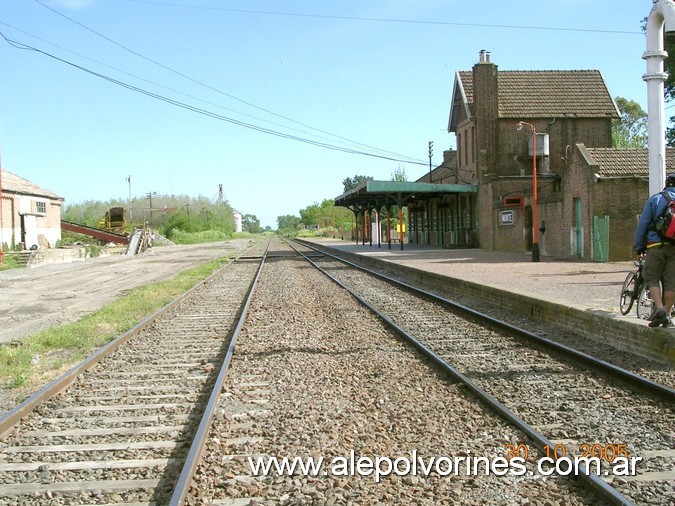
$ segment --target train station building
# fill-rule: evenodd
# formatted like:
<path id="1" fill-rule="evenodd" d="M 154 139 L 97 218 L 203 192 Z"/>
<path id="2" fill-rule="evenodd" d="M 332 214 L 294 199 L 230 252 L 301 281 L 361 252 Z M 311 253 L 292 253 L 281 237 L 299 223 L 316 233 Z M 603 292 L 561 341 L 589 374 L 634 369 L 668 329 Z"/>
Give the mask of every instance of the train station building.
<path id="1" fill-rule="evenodd" d="M 9 248 L 14 248 L 20 246 L 24 249 L 54 247 L 61 238 L 61 209 L 64 198 L 6 170 L 2 170 L 1 176 L 0 221 L 0 243 Z"/>
<path id="2" fill-rule="evenodd" d="M 599 70 L 501 71 L 491 60 L 490 52 L 482 51 L 472 70 L 455 72 L 447 131 L 455 135 L 457 149 L 445 151 L 442 165 L 406 187 L 390 188 L 382 181 L 370 181 L 336 198 L 336 205 L 351 208 L 361 229 L 377 212 L 386 213 L 393 206 L 406 206 L 409 216 L 407 242 L 446 247 L 473 247 L 508 252 L 532 252 L 536 247 L 542 256 L 600 262 L 629 260 L 634 257 L 633 238 L 638 219 L 649 193 L 648 149 L 613 148 L 612 122 L 621 116 Z M 667 149 L 666 170 L 674 172 L 673 149 Z"/>

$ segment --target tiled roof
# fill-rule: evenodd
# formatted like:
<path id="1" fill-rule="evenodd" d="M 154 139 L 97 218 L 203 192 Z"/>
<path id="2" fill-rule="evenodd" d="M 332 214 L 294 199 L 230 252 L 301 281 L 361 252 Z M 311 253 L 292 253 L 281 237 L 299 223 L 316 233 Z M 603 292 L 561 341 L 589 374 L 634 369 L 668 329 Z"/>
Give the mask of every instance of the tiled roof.
<path id="1" fill-rule="evenodd" d="M 60 200 L 64 200 L 63 198 L 43 188 L 8 171 L 3 169 L 1 175 L 2 188 L 3 192 L 8 192 L 43 197 Z"/>
<path id="2" fill-rule="evenodd" d="M 463 89 L 468 103 L 473 104 L 473 75 L 472 71 L 459 71 L 458 74 L 459 74 Z"/>
<path id="3" fill-rule="evenodd" d="M 585 118 L 600 117 L 618 117 L 618 111 L 599 70 L 555 70 L 553 71 L 498 71 L 499 118 L 581 117 Z M 459 75 L 468 102 L 473 104 L 473 72 L 460 70 Z"/>
<path id="4" fill-rule="evenodd" d="M 607 177 L 633 176 L 642 177 L 649 177 L 648 149 L 644 148 L 629 148 L 625 149 L 611 148 L 585 148 L 592 159 L 599 167 L 598 173 L 602 176 Z M 667 173 L 675 173 L 675 148 L 666 148 L 666 169 Z"/>

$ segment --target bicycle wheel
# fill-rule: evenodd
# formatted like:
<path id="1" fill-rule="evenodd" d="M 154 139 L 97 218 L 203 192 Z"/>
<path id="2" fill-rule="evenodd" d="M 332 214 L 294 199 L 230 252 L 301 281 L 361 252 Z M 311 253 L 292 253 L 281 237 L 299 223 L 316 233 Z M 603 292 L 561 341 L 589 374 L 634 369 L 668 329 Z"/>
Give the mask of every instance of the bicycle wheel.
<path id="1" fill-rule="evenodd" d="M 637 295 L 637 276 L 636 272 L 632 272 L 627 275 L 622 288 L 620 300 L 620 311 L 622 315 L 626 315 L 630 312 Z"/>
<path id="2" fill-rule="evenodd" d="M 643 285 L 640 291 L 637 302 L 637 314 L 638 318 L 645 320 L 651 320 L 656 312 L 656 306 L 649 293 L 649 290 Z"/>

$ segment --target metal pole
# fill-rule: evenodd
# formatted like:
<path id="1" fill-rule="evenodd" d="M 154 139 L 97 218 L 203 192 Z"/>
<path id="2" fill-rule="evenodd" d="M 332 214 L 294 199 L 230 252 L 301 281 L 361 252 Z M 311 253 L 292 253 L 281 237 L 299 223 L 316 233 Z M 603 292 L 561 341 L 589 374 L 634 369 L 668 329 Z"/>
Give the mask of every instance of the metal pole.
<path id="1" fill-rule="evenodd" d="M 533 239 L 532 250 L 532 262 L 539 262 L 540 258 L 538 235 L 538 205 L 537 172 L 536 160 L 537 158 L 536 130 L 535 126 L 529 122 L 520 121 L 517 125 L 517 130 L 521 130 L 524 125 L 530 126 L 532 132 L 532 136 L 533 180 L 533 193 L 532 216 L 532 235 Z"/>
<path id="2" fill-rule="evenodd" d="M 3 219 L 2 221 L 3 215 L 2 210 L 3 206 L 2 187 L 2 171 L 1 154 L 0 156 L 0 263 L 4 263 L 3 240 Z"/>
<path id="3" fill-rule="evenodd" d="M 131 175 L 129 175 L 126 179 L 128 183 L 129 191 L 128 201 L 129 213 L 129 221 L 132 221 L 132 217 L 131 202 Z"/>
<path id="4" fill-rule="evenodd" d="M 538 234 L 538 200 L 537 167 L 536 163 L 537 155 L 536 132 L 535 126 L 531 125 L 532 129 L 533 155 L 533 234 L 532 257 L 532 262 L 539 262 L 540 258 Z"/>
<path id="5" fill-rule="evenodd" d="M 432 165 L 433 145 L 433 141 L 429 141 L 429 183 L 432 183 Z"/>
<path id="6" fill-rule="evenodd" d="M 649 176 L 649 194 L 652 195 L 661 191 L 665 184 L 665 133 L 666 129 L 664 87 L 668 75 L 664 70 L 664 61 L 668 55 L 664 48 L 664 31 L 670 31 L 675 30 L 675 4 L 669 0 L 658 0 L 653 6 L 647 19 L 646 32 L 646 50 L 642 58 L 646 60 L 647 71 L 642 77 L 647 84 L 648 98 L 648 142 Z"/>
<path id="7" fill-rule="evenodd" d="M 391 228 L 390 213 L 391 209 L 388 205 L 387 208 L 387 235 L 388 249 L 391 249 Z"/>
<path id="8" fill-rule="evenodd" d="M 153 215 L 152 198 L 156 196 L 156 192 L 149 192 L 145 195 L 149 200 L 150 221 L 150 228 L 153 228 Z"/>
<path id="9" fill-rule="evenodd" d="M 401 206 L 399 204 L 399 223 L 400 231 L 399 229 L 400 249 L 403 250 L 404 248 L 403 244 L 404 238 L 404 234 L 403 229 L 404 225 L 403 220 L 403 210 Z"/>

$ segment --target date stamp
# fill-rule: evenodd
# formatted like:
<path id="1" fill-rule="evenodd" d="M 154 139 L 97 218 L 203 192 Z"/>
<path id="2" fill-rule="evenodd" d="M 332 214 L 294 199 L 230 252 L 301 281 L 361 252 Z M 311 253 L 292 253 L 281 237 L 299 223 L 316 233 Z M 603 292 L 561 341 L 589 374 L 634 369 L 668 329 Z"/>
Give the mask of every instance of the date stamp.
<path id="1" fill-rule="evenodd" d="M 574 452 L 560 442 L 552 446 L 547 445 L 543 447 L 543 456 L 537 459 L 536 464 L 539 473 L 543 475 L 549 475 L 555 472 L 562 475 L 594 472 L 599 475 L 632 476 L 636 475 L 636 466 L 638 462 L 643 461 L 642 457 L 631 456 L 625 443 L 609 443 L 605 444 L 584 442 L 579 444 Z M 525 463 L 530 455 L 530 450 L 527 444 L 519 442 L 504 444 L 504 458 L 509 462 Z"/>
<path id="2" fill-rule="evenodd" d="M 615 444 L 610 443 L 604 445 L 597 443 L 580 443 L 578 446 L 578 456 L 584 458 L 589 458 L 596 457 L 609 463 L 614 462 L 618 457 L 629 458 L 630 456 L 627 449 L 627 445 L 623 443 Z M 504 453 L 507 460 L 517 457 L 527 460 L 529 456 L 529 447 L 523 443 L 507 443 L 504 448 Z M 549 445 L 544 446 L 543 451 L 545 457 L 555 459 L 562 457 L 566 457 L 568 452 L 566 448 L 563 444 L 559 443 L 552 447 Z"/>

